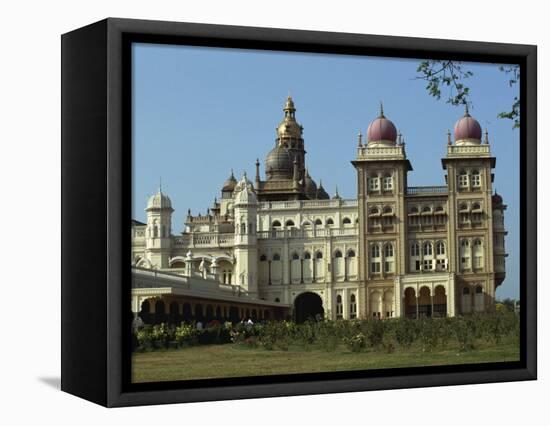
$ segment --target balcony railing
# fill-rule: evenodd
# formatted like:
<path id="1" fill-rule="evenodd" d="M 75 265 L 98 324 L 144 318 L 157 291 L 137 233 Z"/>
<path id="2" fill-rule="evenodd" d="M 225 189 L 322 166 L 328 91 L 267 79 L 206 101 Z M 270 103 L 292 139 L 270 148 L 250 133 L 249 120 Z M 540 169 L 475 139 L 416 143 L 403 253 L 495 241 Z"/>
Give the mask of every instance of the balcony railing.
<path id="1" fill-rule="evenodd" d="M 309 209 L 330 208 L 351 207 L 356 208 L 358 205 L 357 199 L 335 199 L 333 200 L 306 200 L 286 201 L 264 202 L 259 204 L 259 210 L 288 210 Z"/>
<path id="2" fill-rule="evenodd" d="M 188 247 L 231 247 L 234 243 L 234 234 L 202 233 L 195 234 L 191 233 L 175 238 L 174 242 L 175 248 Z"/>
<path id="3" fill-rule="evenodd" d="M 299 229 L 276 230 L 264 231 L 257 232 L 257 238 L 260 239 L 305 239 L 338 236 L 358 236 L 358 227 L 350 227 L 348 228 L 343 228 Z"/>
<path id="4" fill-rule="evenodd" d="M 414 187 L 407 187 L 407 195 L 421 195 L 442 194 L 448 194 L 448 186 L 416 186 Z"/>

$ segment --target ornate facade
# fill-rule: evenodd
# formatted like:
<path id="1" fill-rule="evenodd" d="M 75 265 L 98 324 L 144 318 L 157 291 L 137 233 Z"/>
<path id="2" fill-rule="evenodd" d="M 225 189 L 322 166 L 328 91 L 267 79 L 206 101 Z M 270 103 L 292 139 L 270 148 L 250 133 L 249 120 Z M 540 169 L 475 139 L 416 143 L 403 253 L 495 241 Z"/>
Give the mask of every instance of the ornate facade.
<path id="1" fill-rule="evenodd" d="M 488 136 L 467 110 L 454 126 L 454 142 L 449 132 L 447 139 L 447 155 L 441 160 L 446 186 L 409 187 L 406 175 L 413 169 L 406 155 L 404 140 L 383 112 L 369 124 L 365 142 L 359 133 L 356 158 L 352 161 L 357 173 L 357 198 L 345 200 L 336 193 L 331 199 L 321 183 L 317 184 L 308 172 L 302 126 L 296 121 L 294 101 L 289 96 L 284 107 L 284 118 L 277 128 L 276 144 L 265 159 L 265 179 L 261 179 L 260 162 L 256 161 L 256 175 L 253 183 L 245 174 L 238 180 L 231 174 L 221 188 L 221 194 L 205 215 L 188 213 L 184 231 L 178 235 L 172 234 L 170 199 L 161 190 L 149 199 L 146 209 L 147 223 L 132 222 L 132 262 L 135 282 L 145 279 L 146 271 L 151 269 L 177 280 L 195 280 L 195 286 L 212 289 L 202 295 L 211 305 L 224 298 L 216 292 L 221 288 L 240 295 L 243 302 L 260 304 L 253 315 L 263 319 L 266 307 L 300 321 L 310 316 L 325 315 L 334 319 L 441 316 L 490 311 L 494 304 L 495 289 L 505 279 L 504 211 L 506 207 L 492 188 L 495 158 L 491 156 Z M 134 288 L 133 311 L 143 310 L 142 302 L 154 296 L 159 300 L 167 297 L 166 293 L 155 292 L 155 283 L 149 279 L 146 290 Z M 173 309 L 182 315 L 187 295 L 172 293 Z M 226 300 L 215 317 L 227 318 L 231 302 Z M 240 308 L 232 317 L 248 316 L 249 310 Z"/>

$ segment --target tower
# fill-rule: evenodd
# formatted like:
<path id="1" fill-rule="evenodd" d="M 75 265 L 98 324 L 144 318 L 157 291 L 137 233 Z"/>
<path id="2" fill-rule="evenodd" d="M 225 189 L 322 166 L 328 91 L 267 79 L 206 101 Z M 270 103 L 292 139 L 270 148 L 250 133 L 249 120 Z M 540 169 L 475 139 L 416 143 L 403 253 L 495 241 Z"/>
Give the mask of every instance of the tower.
<path id="1" fill-rule="evenodd" d="M 158 192 L 149 198 L 146 209 L 147 215 L 146 240 L 146 256 L 154 268 L 169 268 L 169 258 L 171 250 L 171 218 L 173 211 L 170 198 L 162 192 L 160 186 Z"/>
<path id="2" fill-rule="evenodd" d="M 245 172 L 242 177 L 235 187 L 234 194 L 234 206 L 235 234 L 234 251 L 236 262 L 235 271 L 236 279 L 236 283 L 244 288 L 253 297 L 258 297 L 258 276 L 257 221 L 257 197 L 252 182 L 248 181 Z"/>
<path id="3" fill-rule="evenodd" d="M 454 125 L 454 144 L 448 141 L 446 157 L 442 159 L 443 168 L 447 173 L 449 223 L 448 230 L 449 252 L 449 271 L 457 274 L 457 312 L 462 314 L 490 309 L 493 305 L 495 293 L 492 184 L 493 180 L 492 170 L 495 166 L 496 159 L 491 155 L 487 132 L 482 144 L 482 130 L 478 121 L 470 115 L 466 106 L 464 115 Z"/>
<path id="4" fill-rule="evenodd" d="M 407 188 L 407 174 L 412 168 L 405 152 L 405 148 L 392 121 L 386 118 L 381 105 L 379 116 L 369 124 L 367 132 L 367 141 L 364 145 L 360 134 L 356 160 L 351 161 L 357 171 L 358 189 L 359 237 L 359 268 L 360 294 L 359 300 L 367 317 L 380 317 L 391 316 L 400 310 L 395 305 L 395 301 L 400 299 L 399 294 L 394 294 L 394 279 L 405 272 L 406 234 L 404 217 L 406 216 L 405 199 Z"/>

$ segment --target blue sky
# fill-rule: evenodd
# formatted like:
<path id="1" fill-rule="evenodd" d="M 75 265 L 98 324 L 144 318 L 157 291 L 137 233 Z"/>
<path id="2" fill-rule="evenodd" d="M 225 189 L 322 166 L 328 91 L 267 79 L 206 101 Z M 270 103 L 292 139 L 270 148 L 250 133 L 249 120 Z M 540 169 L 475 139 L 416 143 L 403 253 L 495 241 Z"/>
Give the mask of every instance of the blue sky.
<path id="1" fill-rule="evenodd" d="M 448 130 L 463 113 L 463 107 L 454 107 L 430 97 L 425 90 L 425 82 L 415 79 L 418 60 L 212 48 L 135 44 L 133 50 L 133 217 L 144 222 L 147 197 L 157 191 L 161 177 L 163 191 L 170 196 L 175 210 L 172 225 L 174 234 L 181 232 L 188 207 L 195 213 L 205 213 L 233 167 L 238 178 L 245 169 L 250 176 L 254 176 L 256 158 L 260 158 L 262 177 L 264 157 L 274 145 L 275 128 L 282 118 L 282 108 L 289 92 L 295 101 L 297 120 L 303 125 L 307 165 L 312 176 L 317 182 L 321 179 L 326 190 L 332 195 L 337 184 L 340 195 L 346 198 L 356 198 L 356 174 L 350 162 L 355 156 L 358 130 L 364 134 L 370 121 L 377 116 L 381 100 L 384 105 L 385 115 L 394 122 L 405 138 L 407 155 L 414 169 L 409 175 L 409 185 L 445 185 L 440 159 L 445 155 Z M 488 130 L 493 155 L 497 158 L 494 186 L 508 206 L 506 213 L 507 241 L 507 278 L 497 291 L 497 297 L 519 297 L 519 130 L 512 130 L 512 121 L 495 118 L 498 113 L 509 109 L 519 88 L 508 88 L 506 75 L 500 72 L 497 65 L 472 63 L 466 66 L 475 73 L 468 81 L 472 96 L 471 114 Z"/>

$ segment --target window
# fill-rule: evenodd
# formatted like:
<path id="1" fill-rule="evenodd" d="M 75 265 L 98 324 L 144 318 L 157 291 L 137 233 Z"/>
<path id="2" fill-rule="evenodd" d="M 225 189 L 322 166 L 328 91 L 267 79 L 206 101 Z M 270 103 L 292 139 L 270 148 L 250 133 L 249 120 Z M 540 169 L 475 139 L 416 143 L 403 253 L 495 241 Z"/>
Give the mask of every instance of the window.
<path id="1" fill-rule="evenodd" d="M 311 254 L 309 252 L 305 252 L 304 255 L 304 259 L 306 260 L 310 260 L 311 258 Z"/>
<path id="2" fill-rule="evenodd" d="M 394 255 L 394 249 L 392 244 L 387 244 L 385 247 L 385 251 L 384 253 L 385 257 L 393 257 Z"/>
<path id="3" fill-rule="evenodd" d="M 344 217 L 343 222 L 343 224 L 351 224 L 351 219 L 348 217 Z"/>
<path id="4" fill-rule="evenodd" d="M 458 180 L 458 184 L 459 188 L 467 188 L 469 183 L 468 175 L 466 171 L 462 170 L 459 175 Z"/>
<path id="5" fill-rule="evenodd" d="M 410 211 L 410 213 L 414 214 L 418 214 L 419 212 L 418 208 L 416 207 L 412 207 Z"/>
<path id="6" fill-rule="evenodd" d="M 484 267 L 483 256 L 483 245 L 481 239 L 480 240 L 479 238 L 474 240 L 474 246 L 473 253 L 474 265 L 473 265 L 475 269 L 481 269 Z"/>
<path id="7" fill-rule="evenodd" d="M 481 206 L 480 203 L 476 202 L 472 205 L 472 210 L 481 210 Z"/>
<path id="8" fill-rule="evenodd" d="M 350 249 L 347 254 L 348 257 L 355 257 L 355 253 L 354 250 L 352 250 Z"/>
<path id="9" fill-rule="evenodd" d="M 262 254 L 260 257 L 260 261 L 267 261 L 267 258 L 265 254 Z"/>
<path id="10" fill-rule="evenodd" d="M 372 245 L 371 248 L 371 272 L 374 273 L 380 273 L 381 269 L 380 260 L 380 247 L 377 245 Z"/>
<path id="11" fill-rule="evenodd" d="M 424 259 L 423 264 L 423 270 L 428 271 L 433 269 L 433 260 L 431 259 Z"/>
<path id="12" fill-rule="evenodd" d="M 368 179 L 369 183 L 369 190 L 372 191 L 379 191 L 380 187 L 379 179 L 377 176 L 373 176 Z"/>
<path id="13" fill-rule="evenodd" d="M 323 256 L 322 252 L 318 251 L 320 252 L 317 252 L 315 256 L 317 260 L 318 259 L 322 259 L 323 257 Z"/>
<path id="14" fill-rule="evenodd" d="M 383 179 L 383 187 L 384 191 L 389 191 L 393 189 L 393 179 L 391 175 L 385 175 Z"/>
<path id="15" fill-rule="evenodd" d="M 481 294 L 483 293 L 483 289 L 479 284 L 477 287 L 476 285 L 475 292 L 477 294 Z"/>
<path id="16" fill-rule="evenodd" d="M 383 217 L 383 225 L 386 226 L 391 226 L 393 225 L 394 217 L 392 216 L 387 216 Z"/>
<path id="17" fill-rule="evenodd" d="M 294 227 L 295 225 L 294 221 L 290 220 L 287 220 L 285 224 L 286 227 Z"/>
<path id="18" fill-rule="evenodd" d="M 341 295 L 337 295 L 336 300 L 336 318 L 338 319 L 342 319 L 343 317 L 343 312 L 342 297 Z"/>
<path id="19" fill-rule="evenodd" d="M 443 242 L 437 242 L 436 247 L 436 255 L 445 255 L 445 246 Z"/>
<path id="20" fill-rule="evenodd" d="M 331 218 L 329 218 L 326 220 L 326 224 L 329 225 L 333 225 L 334 223 L 333 219 Z"/>
<path id="21" fill-rule="evenodd" d="M 411 250 L 410 252 L 411 256 L 420 256 L 420 248 L 418 243 L 413 243 L 411 246 Z"/>
<path id="22" fill-rule="evenodd" d="M 342 258 L 342 252 L 339 250 L 338 249 L 335 253 L 334 257 L 337 258 Z"/>
<path id="23" fill-rule="evenodd" d="M 322 220 L 318 218 L 315 220 L 315 225 L 322 225 Z"/>
<path id="24" fill-rule="evenodd" d="M 478 170 L 474 170 L 472 173 L 471 179 L 472 187 L 475 188 L 480 188 L 481 186 L 481 178 L 480 173 Z"/>
<path id="25" fill-rule="evenodd" d="M 437 259 L 436 262 L 436 270 L 440 271 L 448 269 L 447 268 L 447 259 Z"/>
<path id="26" fill-rule="evenodd" d="M 280 261 L 280 255 L 277 253 L 273 255 L 273 261 Z"/>
<path id="27" fill-rule="evenodd" d="M 292 260 L 299 260 L 299 256 L 295 251 L 292 255 Z"/>
<path id="28" fill-rule="evenodd" d="M 352 319 L 356 318 L 357 314 L 357 307 L 356 298 L 355 294 L 351 294 L 350 299 L 350 318 Z"/>
<path id="29" fill-rule="evenodd" d="M 433 248 L 431 243 L 427 242 L 428 243 L 424 243 L 423 248 L 423 255 L 426 256 L 432 256 L 433 254 Z"/>
<path id="30" fill-rule="evenodd" d="M 379 211 L 377 207 L 372 207 L 369 212 L 370 215 L 378 215 L 379 213 Z"/>
<path id="31" fill-rule="evenodd" d="M 394 271 L 394 249 L 393 245 L 390 243 L 384 247 L 384 254 L 385 258 L 384 263 L 384 272 L 387 273 L 393 273 Z"/>
<path id="32" fill-rule="evenodd" d="M 280 228 L 281 226 L 281 222 L 280 222 L 277 220 L 275 220 L 272 224 L 272 228 Z"/>
<path id="33" fill-rule="evenodd" d="M 423 206 L 422 212 L 425 213 L 431 213 L 431 207 L 429 206 L 425 206 L 424 208 Z"/>

